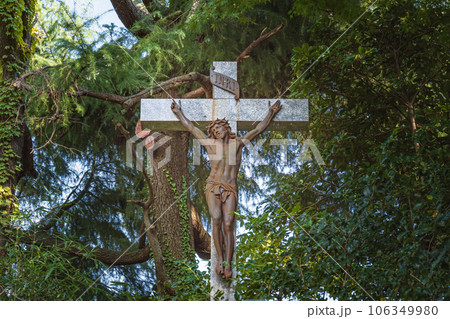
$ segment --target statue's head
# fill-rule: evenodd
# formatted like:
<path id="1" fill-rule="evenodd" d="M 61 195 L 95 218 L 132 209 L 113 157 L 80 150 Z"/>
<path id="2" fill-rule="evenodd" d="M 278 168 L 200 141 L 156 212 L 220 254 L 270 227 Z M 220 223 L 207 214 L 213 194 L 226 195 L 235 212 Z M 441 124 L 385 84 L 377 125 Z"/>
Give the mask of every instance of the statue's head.
<path id="1" fill-rule="evenodd" d="M 236 134 L 231 132 L 231 128 L 227 120 L 223 119 L 215 119 L 217 120 L 211 122 L 207 128 L 208 136 L 208 138 L 223 139 L 225 139 L 227 135 L 232 139 L 236 138 Z"/>

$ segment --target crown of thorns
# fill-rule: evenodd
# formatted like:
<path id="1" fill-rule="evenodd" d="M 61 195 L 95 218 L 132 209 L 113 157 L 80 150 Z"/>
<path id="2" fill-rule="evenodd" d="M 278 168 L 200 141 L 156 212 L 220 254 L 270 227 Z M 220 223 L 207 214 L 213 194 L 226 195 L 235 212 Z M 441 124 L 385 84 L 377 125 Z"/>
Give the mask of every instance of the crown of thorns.
<path id="1" fill-rule="evenodd" d="M 217 119 L 213 121 L 208 125 L 207 130 L 208 134 L 208 138 L 215 138 L 214 136 L 211 132 L 212 128 L 216 125 L 222 125 L 227 131 L 229 135 L 229 137 L 233 139 L 236 138 L 236 134 L 232 132 L 231 133 L 231 128 L 228 121 L 224 118 L 222 119 Z"/>

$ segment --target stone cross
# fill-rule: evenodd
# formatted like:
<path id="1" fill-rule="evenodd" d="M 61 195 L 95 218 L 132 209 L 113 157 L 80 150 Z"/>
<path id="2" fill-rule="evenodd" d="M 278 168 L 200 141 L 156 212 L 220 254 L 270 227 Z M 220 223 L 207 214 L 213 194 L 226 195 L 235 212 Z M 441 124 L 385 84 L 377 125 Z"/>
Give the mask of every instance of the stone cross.
<path id="1" fill-rule="evenodd" d="M 204 131 L 210 122 L 218 118 L 225 118 L 229 121 L 232 131 L 243 130 L 248 131 L 255 128 L 257 124 L 265 118 L 269 108 L 278 99 L 235 99 L 235 95 L 213 84 L 213 99 L 183 99 L 181 103 L 183 112 L 192 123 Z M 181 131 L 186 130 L 179 120 L 171 110 L 172 99 L 142 99 L 141 104 L 141 121 L 143 129 L 166 131 L 168 130 Z M 304 99 L 281 99 L 282 109 L 272 121 L 267 130 L 297 131 L 306 128 L 308 121 L 308 101 Z M 214 296 L 216 292 L 220 290 L 224 292 L 221 300 L 234 300 L 236 269 L 234 265 L 232 279 L 225 281 L 215 272 L 217 261 L 217 252 L 212 240 L 211 245 L 211 295 Z M 214 72 L 215 72 L 237 80 L 237 62 L 213 62 Z M 233 263 L 236 264 L 236 250 L 234 248 Z"/>

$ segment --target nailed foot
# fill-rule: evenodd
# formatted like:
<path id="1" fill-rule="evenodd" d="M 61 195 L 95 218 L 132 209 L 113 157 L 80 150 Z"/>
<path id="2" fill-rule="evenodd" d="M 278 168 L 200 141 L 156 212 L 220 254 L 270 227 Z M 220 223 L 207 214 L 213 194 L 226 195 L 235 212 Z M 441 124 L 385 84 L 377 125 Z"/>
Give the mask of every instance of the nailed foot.
<path id="1" fill-rule="evenodd" d="M 224 271 L 223 279 L 224 277 L 224 279 L 228 279 L 232 277 L 232 271 L 231 266 L 227 266 L 229 265 L 225 266 Z"/>
<path id="2" fill-rule="evenodd" d="M 218 262 L 217 266 L 216 267 L 216 272 L 219 276 L 220 275 L 224 274 L 224 268 L 222 262 Z"/>

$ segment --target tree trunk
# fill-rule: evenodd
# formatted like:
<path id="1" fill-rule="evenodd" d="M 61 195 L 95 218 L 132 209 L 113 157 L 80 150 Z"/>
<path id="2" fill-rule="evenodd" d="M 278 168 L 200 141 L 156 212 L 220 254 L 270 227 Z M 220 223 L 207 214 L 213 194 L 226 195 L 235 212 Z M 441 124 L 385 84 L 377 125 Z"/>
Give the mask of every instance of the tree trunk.
<path id="1" fill-rule="evenodd" d="M 143 13 L 139 11 L 135 4 L 130 0 L 111 0 L 111 3 L 118 16 L 124 25 L 127 29 L 131 29 L 135 22 L 140 21 L 143 17 Z"/>
<path id="2" fill-rule="evenodd" d="M 174 261 L 195 261 L 193 230 L 190 209 L 190 196 L 187 165 L 187 156 L 189 132 L 178 132 L 169 131 L 161 133 L 170 138 L 167 142 L 154 150 L 153 155 L 153 165 L 152 165 L 155 196 L 154 204 L 151 210 L 152 222 L 156 228 L 157 237 L 160 244 L 164 260 L 164 265 L 168 280 L 177 280 L 178 269 L 179 265 L 175 264 Z M 161 164 L 167 160 L 167 164 Z"/>
<path id="3" fill-rule="evenodd" d="M 1 2 L 0 9 L 3 19 L 0 25 L 0 65 L 1 69 L 0 78 L 0 122 L 2 126 L 0 132 L 0 257 L 6 254 L 6 237 L 4 231 L 8 226 L 11 215 L 18 210 L 17 202 L 14 196 L 14 190 L 20 178 L 26 174 L 35 176 L 36 174 L 32 166 L 31 143 L 31 137 L 25 123 L 24 106 L 24 99 L 12 83 L 26 67 L 31 51 L 31 31 L 33 24 L 35 8 L 35 1 L 26 0 L 22 3 L 9 3 Z M 16 30 L 22 30 L 19 34 Z M 21 162 L 23 167 L 19 168 Z"/>

